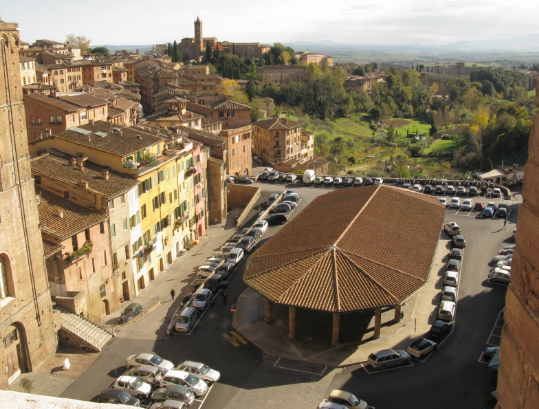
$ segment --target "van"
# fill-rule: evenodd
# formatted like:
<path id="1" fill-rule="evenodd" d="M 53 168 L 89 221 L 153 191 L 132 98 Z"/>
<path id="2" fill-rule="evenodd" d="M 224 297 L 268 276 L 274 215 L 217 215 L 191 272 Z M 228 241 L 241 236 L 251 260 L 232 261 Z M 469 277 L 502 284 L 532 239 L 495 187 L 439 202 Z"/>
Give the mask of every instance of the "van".
<path id="1" fill-rule="evenodd" d="M 231 263 L 235 265 L 237 265 L 240 263 L 244 256 L 244 250 L 240 248 L 234 248 L 229 254 L 227 259 L 226 261 L 227 263 Z"/>
<path id="2" fill-rule="evenodd" d="M 272 193 L 270 197 L 267 202 L 267 205 L 270 206 L 276 201 L 279 196 L 279 194 L 277 193 Z"/>
<path id="3" fill-rule="evenodd" d="M 313 183 L 316 176 L 314 170 L 312 170 L 308 169 L 307 171 L 306 169 L 303 175 L 303 179 L 302 179 L 304 184 L 309 184 Z"/>
<path id="4" fill-rule="evenodd" d="M 199 310 L 193 307 L 186 307 L 181 313 L 175 325 L 175 331 L 178 332 L 185 332 L 183 333 L 189 332 L 193 328 L 197 321 L 199 316 Z"/>
<path id="5" fill-rule="evenodd" d="M 455 312 L 456 306 L 455 302 L 443 300 L 440 304 L 438 311 L 438 319 L 445 321 L 453 321 L 455 317 Z"/>

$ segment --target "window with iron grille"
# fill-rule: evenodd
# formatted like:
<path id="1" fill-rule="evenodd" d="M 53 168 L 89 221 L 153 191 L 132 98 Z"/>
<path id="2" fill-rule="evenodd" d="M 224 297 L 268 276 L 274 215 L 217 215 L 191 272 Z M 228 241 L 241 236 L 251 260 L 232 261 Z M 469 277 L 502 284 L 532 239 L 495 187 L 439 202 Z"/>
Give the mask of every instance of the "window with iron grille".
<path id="1" fill-rule="evenodd" d="M 15 328 L 13 331 L 9 333 L 6 337 L 3 338 L 3 344 L 5 349 L 7 348 L 16 341 L 18 340 L 17 330 Z"/>
<path id="2" fill-rule="evenodd" d="M 104 284 L 100 286 L 100 297 L 102 298 L 106 296 L 106 289 Z"/>

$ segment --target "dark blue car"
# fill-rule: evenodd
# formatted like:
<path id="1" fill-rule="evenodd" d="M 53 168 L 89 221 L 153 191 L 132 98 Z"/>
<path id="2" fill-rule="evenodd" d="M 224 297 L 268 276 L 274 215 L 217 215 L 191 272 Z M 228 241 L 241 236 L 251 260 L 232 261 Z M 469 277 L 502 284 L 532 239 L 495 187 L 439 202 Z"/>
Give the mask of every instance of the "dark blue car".
<path id="1" fill-rule="evenodd" d="M 494 209 L 491 207 L 487 207 L 482 213 L 482 217 L 492 217 L 494 214 Z"/>

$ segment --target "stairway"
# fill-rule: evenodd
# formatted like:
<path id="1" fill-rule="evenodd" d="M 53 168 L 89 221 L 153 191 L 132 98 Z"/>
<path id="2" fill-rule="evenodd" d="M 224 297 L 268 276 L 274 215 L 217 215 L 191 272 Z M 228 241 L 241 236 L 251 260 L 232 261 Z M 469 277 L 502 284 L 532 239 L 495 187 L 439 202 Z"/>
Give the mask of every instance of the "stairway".
<path id="1" fill-rule="evenodd" d="M 59 311 L 61 316 L 62 326 L 63 329 L 71 333 L 85 342 L 98 351 L 101 351 L 101 349 L 112 337 L 111 333 L 110 333 L 82 317 L 76 314 L 75 314 L 63 307 L 55 306 L 55 309 Z"/>

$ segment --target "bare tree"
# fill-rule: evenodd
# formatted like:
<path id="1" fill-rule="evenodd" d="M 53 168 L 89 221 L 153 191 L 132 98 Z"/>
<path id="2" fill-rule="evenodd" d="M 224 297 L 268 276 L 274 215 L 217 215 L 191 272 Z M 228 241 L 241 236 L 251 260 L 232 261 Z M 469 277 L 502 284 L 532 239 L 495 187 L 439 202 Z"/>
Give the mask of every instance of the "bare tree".
<path id="1" fill-rule="evenodd" d="M 86 36 L 77 36 L 73 34 L 69 34 L 66 38 L 66 42 L 81 49 L 81 52 L 88 52 L 89 50 L 89 46 L 91 42 L 91 40 L 86 38 Z"/>

